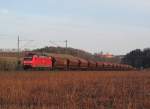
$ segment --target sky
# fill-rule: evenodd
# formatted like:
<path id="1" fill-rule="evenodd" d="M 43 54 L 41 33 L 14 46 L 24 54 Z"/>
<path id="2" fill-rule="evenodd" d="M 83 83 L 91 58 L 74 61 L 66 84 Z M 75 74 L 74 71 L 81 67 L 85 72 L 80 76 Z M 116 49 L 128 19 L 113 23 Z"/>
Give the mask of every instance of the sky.
<path id="1" fill-rule="evenodd" d="M 68 46 L 71 47 L 81 49 L 93 53 L 98 52 L 111 53 L 117 55 L 125 54 L 129 52 L 134 49 L 140 48 L 141 49 L 145 48 L 150 47 L 150 0 L 0 0 L 0 48 L 16 48 L 17 44 L 17 36 L 20 35 L 20 44 L 21 48 L 35 48 L 47 46 L 65 46 L 64 40 L 68 40 Z M 55 43 L 50 43 L 52 41 Z"/>

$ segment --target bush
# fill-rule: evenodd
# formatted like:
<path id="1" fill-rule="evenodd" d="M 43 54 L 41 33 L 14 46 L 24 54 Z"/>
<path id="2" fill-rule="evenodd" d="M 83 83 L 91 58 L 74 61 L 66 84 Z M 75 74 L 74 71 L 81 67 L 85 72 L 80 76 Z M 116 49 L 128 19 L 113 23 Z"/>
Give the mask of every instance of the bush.
<path id="1" fill-rule="evenodd" d="M 150 68 L 150 48 L 147 48 L 143 50 L 139 49 L 134 50 L 127 54 L 125 56 L 122 60 L 122 63 L 128 64 L 133 66 L 137 68 Z"/>
<path id="2" fill-rule="evenodd" d="M 17 69 L 17 59 L 15 58 L 0 58 L 0 71 L 12 71 Z"/>

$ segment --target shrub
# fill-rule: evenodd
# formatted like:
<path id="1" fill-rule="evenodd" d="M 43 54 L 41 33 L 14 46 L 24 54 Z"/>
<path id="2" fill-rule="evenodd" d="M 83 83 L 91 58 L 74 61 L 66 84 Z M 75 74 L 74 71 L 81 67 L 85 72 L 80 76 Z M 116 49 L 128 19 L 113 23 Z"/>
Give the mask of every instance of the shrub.
<path id="1" fill-rule="evenodd" d="M 17 69 L 17 59 L 15 58 L 0 58 L 0 71 L 12 71 Z"/>

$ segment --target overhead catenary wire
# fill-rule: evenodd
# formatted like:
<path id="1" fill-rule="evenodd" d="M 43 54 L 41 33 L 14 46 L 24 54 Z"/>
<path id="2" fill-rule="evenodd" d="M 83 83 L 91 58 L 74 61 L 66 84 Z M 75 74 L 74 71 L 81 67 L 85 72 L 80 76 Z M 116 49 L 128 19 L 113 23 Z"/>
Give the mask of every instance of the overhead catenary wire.
<path id="1" fill-rule="evenodd" d="M 59 47 L 61 46 L 57 44 L 53 41 L 49 41 L 50 43 L 58 47 Z"/>
<path id="2" fill-rule="evenodd" d="M 53 40 L 46 41 L 30 40 L 25 38 L 25 39 L 20 37 L 18 34 L 17 38 L 17 47 L 16 52 L 19 52 L 23 50 L 29 50 L 27 49 L 31 50 L 31 47 L 32 49 L 35 48 L 39 48 L 41 45 L 41 47 L 45 45 L 45 46 L 49 46 L 49 42 L 50 43 L 55 46 L 59 47 L 63 47 L 68 48 L 68 40 L 60 41 L 61 40 L 57 41 L 51 41 Z M 10 37 L 10 35 L 6 34 L 0 34 L 0 38 L 1 42 L 3 40 L 9 41 L 7 40 L 14 40 L 15 42 L 16 39 L 14 37 Z M 63 45 L 61 44 L 64 43 Z M 16 47 L 12 48 L 13 49 Z M 12 45 L 11 47 L 13 47 Z M 34 44 L 35 43 L 37 44 Z M 32 44 L 32 47 L 31 46 Z"/>
<path id="3" fill-rule="evenodd" d="M 32 42 L 34 42 L 34 40 L 24 40 L 26 43 L 23 45 L 19 47 L 23 48 L 27 48 L 26 47 L 31 45 Z"/>
<path id="4" fill-rule="evenodd" d="M 55 43 L 65 43 L 65 47 L 68 48 L 68 40 L 62 41 L 52 41 L 50 40 L 49 42 L 54 45 L 60 47 L 62 46 L 59 45 Z"/>
<path id="5" fill-rule="evenodd" d="M 59 45 L 54 42 L 61 42 L 65 43 L 65 53 L 67 54 L 68 42 L 68 40 L 62 41 L 52 41 L 50 40 L 49 42 L 59 47 L 61 47 Z"/>

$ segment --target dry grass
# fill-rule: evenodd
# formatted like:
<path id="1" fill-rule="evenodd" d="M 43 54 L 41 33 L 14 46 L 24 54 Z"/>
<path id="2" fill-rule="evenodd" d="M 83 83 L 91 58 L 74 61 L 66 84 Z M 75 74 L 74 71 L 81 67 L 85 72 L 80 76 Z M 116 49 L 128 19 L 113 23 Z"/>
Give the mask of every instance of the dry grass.
<path id="1" fill-rule="evenodd" d="M 50 72 L 52 73 L 44 72 L 15 72 L 10 73 L 5 72 L 5 73 L 1 72 L 0 77 L 0 109 L 150 109 L 150 72 Z"/>

